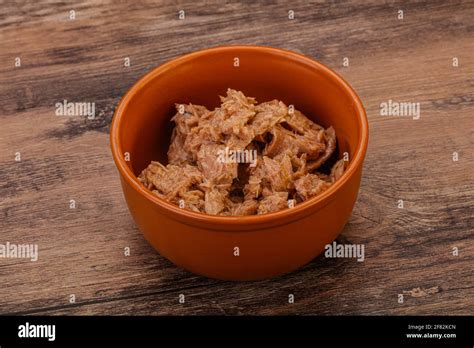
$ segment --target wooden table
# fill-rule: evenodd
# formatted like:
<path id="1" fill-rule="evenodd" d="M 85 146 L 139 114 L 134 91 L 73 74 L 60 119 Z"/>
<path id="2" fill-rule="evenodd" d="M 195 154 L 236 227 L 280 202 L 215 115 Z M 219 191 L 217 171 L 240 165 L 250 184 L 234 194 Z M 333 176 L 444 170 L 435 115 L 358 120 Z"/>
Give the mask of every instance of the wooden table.
<path id="1" fill-rule="evenodd" d="M 8 0 L 0 9 L 0 136 L 0 243 L 38 244 L 39 261 L 0 257 L 0 314 L 345 314 L 474 314 L 473 220 L 474 212 L 473 142 L 474 80 L 473 3 L 468 1 L 402 2 L 384 4 L 380 1 L 334 4 L 327 3 L 259 4 L 220 3 L 202 5 L 194 3 L 121 3 L 86 1 L 50 4 L 30 1 L 18 6 Z M 222 44 L 259 44 L 294 50 L 315 58 L 340 73 L 356 90 L 365 104 L 370 124 L 370 140 L 359 197 L 350 220 L 338 241 L 365 245 L 365 261 L 319 257 L 297 272 L 271 280 L 236 283 L 205 279 L 178 268 L 155 252 L 139 233 L 127 209 L 109 148 L 108 133 L 113 111 L 122 95 L 137 79 L 152 68 L 182 54 Z M 415 120 L 411 117 L 380 116 L 380 105 L 388 100 L 421 103 L 421 119 Z M 55 116 L 55 103 L 64 101 L 96 102 L 96 118 Z M 178 19 L 179 10 L 184 10 L 185 19 Z M 179 294 L 185 294 L 185 303 L 179 303 Z M 294 294 L 295 303 L 288 303 L 289 294 Z M 130 256 L 124 256 L 124 248 L 130 248 Z M 290 10 L 294 11 L 294 20 L 288 19 Z M 128 56 L 131 66 L 123 65 Z"/>

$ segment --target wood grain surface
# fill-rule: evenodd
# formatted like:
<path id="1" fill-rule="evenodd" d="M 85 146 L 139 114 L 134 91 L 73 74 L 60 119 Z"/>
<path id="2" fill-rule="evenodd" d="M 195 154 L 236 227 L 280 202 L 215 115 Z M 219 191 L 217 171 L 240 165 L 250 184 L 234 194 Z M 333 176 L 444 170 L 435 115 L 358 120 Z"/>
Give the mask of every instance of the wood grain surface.
<path id="1" fill-rule="evenodd" d="M 474 85 L 474 5 L 472 1 L 348 2 L 150 2 L 74 1 L 68 2 L 0 1 L 0 243 L 39 244 L 39 259 L 35 263 L 27 259 L 0 258 L 0 314 L 181 314 L 257 314 L 270 315 L 293 314 L 440 314 L 474 314 L 474 177 L 473 173 Z M 315 58 L 340 73 L 358 92 L 367 110 L 370 126 L 370 138 L 359 197 L 350 220 L 338 241 L 365 245 L 365 260 L 317 258 L 299 271 L 274 279 L 255 282 L 226 282 L 203 278 L 178 268 L 155 252 L 138 231 L 126 206 L 109 148 L 108 131 L 114 108 L 127 89 L 151 68 L 188 52 L 225 44 L 256 44 L 290 49 Z M 55 103 L 64 101 L 96 102 L 96 118 L 55 116 Z M 389 100 L 421 103 L 421 118 L 380 116 L 380 104 Z M 185 20 L 178 20 L 179 10 L 185 10 Z M 70 209 L 70 199 L 76 200 L 76 209 Z M 131 66 L 124 66 L 124 58 L 130 57 Z M 295 303 L 288 303 L 289 294 L 295 295 Z M 178 303 L 180 293 L 185 295 L 185 303 Z M 130 247 L 131 256 L 124 256 L 125 247 Z M 288 18 L 289 9 L 295 12 L 294 20 Z M 21 66 L 15 67 L 16 57 L 21 58 Z M 343 66 L 344 57 L 349 58 L 349 66 Z M 453 66 L 453 57 L 458 58 L 459 66 Z M 458 161 L 453 161 L 453 152 L 458 153 Z M 75 10 L 75 19 L 70 19 L 71 10 Z M 18 151 L 22 161 L 14 160 Z"/>

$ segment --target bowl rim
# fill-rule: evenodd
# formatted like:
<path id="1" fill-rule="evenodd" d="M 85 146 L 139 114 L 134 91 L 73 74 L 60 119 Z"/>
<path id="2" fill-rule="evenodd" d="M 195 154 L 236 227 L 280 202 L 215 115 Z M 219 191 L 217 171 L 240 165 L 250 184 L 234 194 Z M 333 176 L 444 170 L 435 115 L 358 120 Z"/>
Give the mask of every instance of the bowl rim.
<path id="1" fill-rule="evenodd" d="M 368 136 L 369 132 L 366 112 L 359 97 L 350 85 L 337 73 L 318 61 L 299 53 L 283 49 L 266 46 L 252 45 L 225 45 L 200 50 L 174 58 L 152 69 L 132 85 L 122 98 L 116 108 L 110 127 L 110 145 L 114 161 L 122 178 L 139 194 L 151 202 L 157 205 L 176 218 L 182 220 L 183 218 L 192 223 L 211 223 L 223 226 L 227 225 L 240 226 L 266 223 L 277 220 L 292 221 L 291 217 L 296 217 L 305 212 L 328 204 L 334 197 L 336 192 L 344 186 L 356 173 L 363 162 L 368 144 Z M 181 208 L 156 196 L 142 185 L 125 161 L 119 137 L 122 116 L 130 101 L 153 79 L 178 65 L 183 64 L 205 55 L 234 50 L 241 51 L 247 51 L 264 52 L 311 67 L 316 67 L 348 94 L 354 102 L 360 133 L 359 141 L 355 150 L 355 154 L 341 177 L 325 191 L 293 207 L 275 212 L 259 215 L 237 216 L 221 216 L 202 213 Z"/>

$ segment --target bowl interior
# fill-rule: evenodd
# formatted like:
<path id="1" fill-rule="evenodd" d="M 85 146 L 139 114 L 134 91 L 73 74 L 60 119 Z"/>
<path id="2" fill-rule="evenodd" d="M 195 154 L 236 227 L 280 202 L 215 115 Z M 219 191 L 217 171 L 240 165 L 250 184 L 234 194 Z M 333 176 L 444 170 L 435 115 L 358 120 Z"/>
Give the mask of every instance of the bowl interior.
<path id="1" fill-rule="evenodd" d="M 255 97 L 259 103 L 275 99 L 281 100 L 287 105 L 292 104 L 309 118 L 326 127 L 331 126 L 335 128 L 338 144 L 338 158 L 346 151 L 353 158 L 361 137 L 361 126 L 358 108 L 351 94 L 340 83 L 333 73 L 323 66 L 299 55 L 279 50 L 250 47 L 229 47 L 225 49 L 200 52 L 178 59 L 156 69 L 135 85 L 127 96 L 131 95 L 122 111 L 120 119 L 121 125 L 118 136 L 122 151 L 130 154 L 129 166 L 137 176 L 153 159 L 167 164 L 167 154 L 173 123 L 169 120 L 176 112 L 175 103 L 191 103 L 206 106 L 209 110 L 221 104 L 218 95 L 225 95 L 227 87 L 242 91 L 247 96 Z"/>

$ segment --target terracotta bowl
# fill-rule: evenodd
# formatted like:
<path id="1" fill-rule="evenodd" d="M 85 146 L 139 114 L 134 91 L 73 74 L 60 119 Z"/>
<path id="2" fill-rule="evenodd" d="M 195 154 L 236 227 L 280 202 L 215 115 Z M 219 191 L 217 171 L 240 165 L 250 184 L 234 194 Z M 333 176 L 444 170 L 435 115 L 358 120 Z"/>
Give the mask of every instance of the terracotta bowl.
<path id="1" fill-rule="evenodd" d="M 124 195 L 130 211 L 141 232 L 159 253 L 177 265 L 192 272 L 209 277 L 228 280 L 253 280 L 275 276 L 296 270 L 320 254 L 341 232 L 351 213 L 358 194 L 363 163 L 368 142 L 368 123 L 362 103 L 351 87 L 337 74 L 317 61 L 293 52 L 268 47 L 246 46 L 229 46 L 209 49 L 189 54 L 170 61 L 156 68 L 139 80 L 126 94 L 118 105 L 112 122 L 110 138 L 113 157 L 119 171 Z M 192 103 L 214 108 L 220 104 L 218 95 L 225 95 L 228 87 L 243 91 L 246 96 L 256 97 L 258 102 L 277 99 L 294 106 L 312 120 L 326 127 L 332 125 L 336 130 L 339 158 L 347 151 L 350 159 L 345 173 L 329 190 L 290 209 L 263 215 L 240 217 L 219 217 L 184 210 L 157 197 L 139 183 L 136 177 L 153 159 L 165 162 L 173 125 L 170 119 L 175 113 L 174 103 Z"/>

